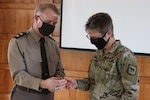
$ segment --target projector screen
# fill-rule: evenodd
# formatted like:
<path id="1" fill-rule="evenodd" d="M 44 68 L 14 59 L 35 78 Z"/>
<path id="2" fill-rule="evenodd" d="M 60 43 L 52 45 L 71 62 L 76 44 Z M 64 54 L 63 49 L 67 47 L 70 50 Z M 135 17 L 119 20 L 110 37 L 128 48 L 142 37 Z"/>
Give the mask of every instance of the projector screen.
<path id="1" fill-rule="evenodd" d="M 104 12 L 108 13 L 111 17 L 113 21 L 115 38 L 121 40 L 121 43 L 125 46 L 132 50 L 135 54 L 139 54 L 150 55 L 150 44 L 149 46 L 150 40 L 150 0 L 62 0 L 61 9 L 61 28 L 60 43 L 60 47 L 63 48 L 71 49 L 88 50 L 96 50 L 96 47 L 90 43 L 90 40 L 86 38 L 86 36 L 85 25 L 89 17 L 96 13 L 100 12 Z"/>

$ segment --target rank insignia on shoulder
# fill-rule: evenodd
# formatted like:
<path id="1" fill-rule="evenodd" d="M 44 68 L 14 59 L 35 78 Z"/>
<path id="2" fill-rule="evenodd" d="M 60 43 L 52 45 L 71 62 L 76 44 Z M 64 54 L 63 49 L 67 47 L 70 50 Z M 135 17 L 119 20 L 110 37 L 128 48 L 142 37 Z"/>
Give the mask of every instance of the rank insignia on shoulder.
<path id="1" fill-rule="evenodd" d="M 13 38 L 18 38 L 23 36 L 27 34 L 28 33 L 22 32 L 19 34 L 18 34 Z"/>
<path id="2" fill-rule="evenodd" d="M 129 64 L 128 67 L 128 71 L 127 69 L 128 74 L 133 75 L 135 75 L 137 70 L 136 66 L 132 65 Z"/>

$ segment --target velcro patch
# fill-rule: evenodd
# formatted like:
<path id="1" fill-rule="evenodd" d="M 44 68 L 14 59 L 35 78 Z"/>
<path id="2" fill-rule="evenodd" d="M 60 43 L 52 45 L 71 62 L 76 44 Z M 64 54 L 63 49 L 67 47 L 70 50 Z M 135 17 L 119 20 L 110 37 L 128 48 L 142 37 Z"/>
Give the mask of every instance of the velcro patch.
<path id="1" fill-rule="evenodd" d="M 129 63 L 128 67 L 128 71 L 127 69 L 128 74 L 133 75 L 135 75 L 137 70 L 137 67 L 133 65 L 130 65 Z"/>

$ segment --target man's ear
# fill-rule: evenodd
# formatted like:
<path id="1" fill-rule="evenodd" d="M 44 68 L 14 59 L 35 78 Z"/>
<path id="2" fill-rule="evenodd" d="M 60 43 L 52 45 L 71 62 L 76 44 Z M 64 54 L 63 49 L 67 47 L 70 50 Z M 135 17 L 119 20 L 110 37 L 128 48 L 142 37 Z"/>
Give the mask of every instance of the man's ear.
<path id="1" fill-rule="evenodd" d="M 34 15 L 33 19 L 34 17 L 35 21 L 36 19 L 37 21 L 39 16 L 38 15 Z"/>

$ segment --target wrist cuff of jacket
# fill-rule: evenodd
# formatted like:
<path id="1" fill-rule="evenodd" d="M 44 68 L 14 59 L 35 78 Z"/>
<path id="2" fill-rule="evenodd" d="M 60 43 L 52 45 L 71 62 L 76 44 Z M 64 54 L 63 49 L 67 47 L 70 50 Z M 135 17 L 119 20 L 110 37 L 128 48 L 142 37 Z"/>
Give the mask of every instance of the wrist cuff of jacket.
<path id="1" fill-rule="evenodd" d="M 78 80 L 76 80 L 77 84 L 77 87 L 74 89 L 78 89 Z"/>

